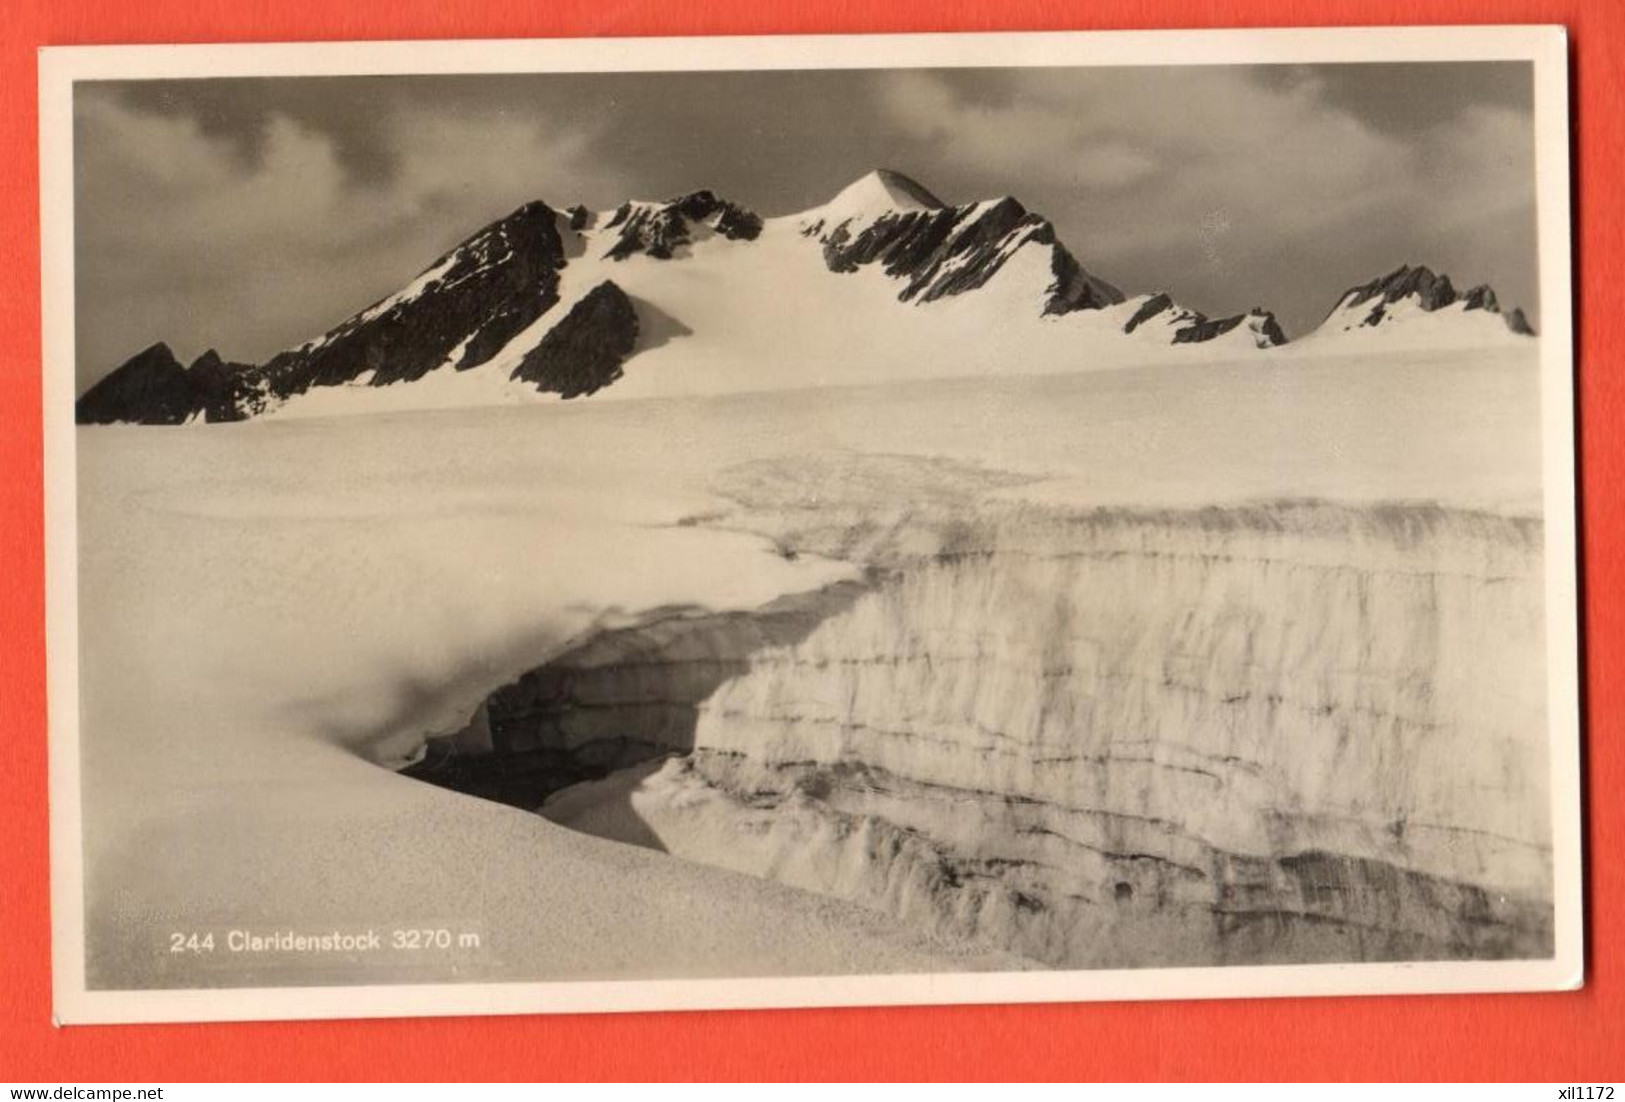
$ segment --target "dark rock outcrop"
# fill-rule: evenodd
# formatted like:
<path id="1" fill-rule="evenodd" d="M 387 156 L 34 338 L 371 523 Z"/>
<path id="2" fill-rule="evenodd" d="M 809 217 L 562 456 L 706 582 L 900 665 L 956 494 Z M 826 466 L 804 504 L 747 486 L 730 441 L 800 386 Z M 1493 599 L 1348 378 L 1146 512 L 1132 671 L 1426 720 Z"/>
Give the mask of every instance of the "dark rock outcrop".
<path id="1" fill-rule="evenodd" d="M 539 391 L 557 393 L 567 399 L 592 394 L 621 376 L 622 366 L 636 346 L 639 324 L 633 303 L 613 281 L 604 281 L 581 298 L 532 350 L 528 352 L 510 377 L 532 383 Z"/>
<path id="2" fill-rule="evenodd" d="M 1373 300 L 1380 300 L 1379 306 L 1396 302 L 1414 296 L 1418 298 L 1423 310 L 1432 311 L 1451 304 L 1457 300 L 1456 292 L 1448 276 L 1436 274 L 1425 266 L 1412 267 L 1406 264 L 1385 276 L 1353 289 L 1345 295 L 1344 306 L 1351 308 Z"/>
<path id="3" fill-rule="evenodd" d="M 1536 336 L 1536 331 L 1528 320 L 1521 308 L 1515 308 L 1509 313 L 1503 316 L 1510 331 L 1516 334 L 1528 336 Z"/>
<path id="4" fill-rule="evenodd" d="M 614 242 L 604 254 L 611 259 L 623 260 L 634 255 L 644 255 L 657 259 L 671 259 L 680 248 L 694 242 L 694 226 L 703 225 L 731 240 L 755 240 L 762 230 L 762 218 L 749 210 L 718 197 L 710 190 L 701 190 L 661 204 L 626 203 L 619 207 L 604 228 L 618 230 Z"/>
<path id="5" fill-rule="evenodd" d="M 1223 335 L 1246 323 L 1252 330 L 1257 348 L 1277 347 L 1287 343 L 1287 337 L 1272 313 L 1258 306 L 1248 313 L 1212 320 L 1202 313 L 1178 306 L 1165 291 L 1147 299 L 1123 327 L 1124 334 L 1131 334 L 1138 328 L 1165 313 L 1169 314 L 1165 324 L 1173 330 L 1172 344 L 1202 343 Z"/>
<path id="6" fill-rule="evenodd" d="M 674 200 L 674 207 L 692 223 L 707 223 L 718 233 L 731 240 L 754 240 L 760 235 L 763 224 L 760 216 L 734 203 L 721 199 L 708 190 L 702 190 Z"/>
<path id="7" fill-rule="evenodd" d="M 217 381 L 229 378 L 229 367 L 214 348 L 209 348 L 196 359 L 186 368 L 194 381 L 208 385 L 208 381 Z"/>
<path id="8" fill-rule="evenodd" d="M 904 282 L 898 296 L 901 301 L 928 302 L 984 287 L 1020 248 L 1049 248 L 1053 281 L 1046 291 L 1043 314 L 1056 315 L 1083 309 L 1096 309 L 1124 301 L 1122 291 L 1087 272 L 1057 238 L 1051 222 L 1026 210 L 1015 198 L 1006 197 L 993 202 L 959 207 L 904 211 L 888 214 L 854 228 L 848 221 L 829 227 L 820 219 L 804 231 L 823 242 L 826 265 L 834 272 L 851 272 L 870 264 L 880 264 L 887 275 Z"/>
<path id="9" fill-rule="evenodd" d="M 1288 343 L 1288 338 L 1273 313 L 1261 307 L 1255 307 L 1249 316 L 1259 319 L 1256 327 L 1256 331 L 1262 339 L 1259 347 L 1278 346 Z M 1262 341 L 1268 341 L 1267 345 Z"/>
<path id="10" fill-rule="evenodd" d="M 1245 314 L 1218 319 L 1209 319 L 1204 316 L 1175 332 L 1173 342 L 1177 344 L 1182 343 L 1199 343 L 1209 341 L 1234 329 L 1244 320 Z"/>
<path id="11" fill-rule="evenodd" d="M 192 387 L 195 408 L 203 414 L 205 421 L 213 423 L 237 421 L 245 418 L 238 402 L 248 397 L 248 389 L 245 384 L 252 365 L 225 362 L 214 349 L 209 349 L 188 367 L 187 374 Z"/>
<path id="12" fill-rule="evenodd" d="M 79 424 L 181 424 L 200 415 L 206 421 L 242 421 L 237 402 L 245 394 L 245 379 L 252 366 L 223 361 L 213 347 L 183 368 L 167 345 L 157 343 L 118 367 L 81 397 L 75 412 Z"/>
<path id="13" fill-rule="evenodd" d="M 199 415 L 208 422 L 242 420 L 237 402 L 245 393 L 246 373 L 253 369 L 248 365 L 224 361 L 213 348 L 207 351 L 188 367 L 182 367 L 166 344 L 159 342 L 132 358 L 86 392 L 76 406 L 76 420 L 83 424 L 128 423 L 162 425 L 181 424 Z"/>
<path id="14" fill-rule="evenodd" d="M 1255 344 L 1260 348 L 1278 347 L 1287 343 L 1287 337 L 1272 313 L 1259 307 L 1245 314 L 1216 319 L 1210 319 L 1198 313 L 1190 324 L 1176 330 L 1173 343 L 1199 343 L 1214 339 L 1247 324 L 1253 333 Z"/>
<path id="15" fill-rule="evenodd" d="M 76 403 L 75 418 L 79 424 L 109 424 L 122 422 L 155 425 L 179 425 L 196 411 L 196 398 L 192 381 L 167 344 L 159 342 L 142 351 L 111 372 L 90 388 Z"/>
<path id="16" fill-rule="evenodd" d="M 1151 297 L 1141 306 L 1124 326 L 1124 334 L 1131 334 L 1142 325 L 1164 312 L 1174 308 L 1174 304 L 1170 296 L 1165 292 L 1159 292 Z M 1181 310 L 1179 317 L 1190 318 L 1198 316 L 1187 310 Z"/>
<path id="17" fill-rule="evenodd" d="M 1124 301 L 1125 296 L 1119 289 L 1086 271 L 1073 255 L 1059 242 L 1052 224 L 1042 221 L 1027 240 L 1035 244 L 1052 246 L 1051 265 L 1054 281 L 1048 291 L 1043 315 L 1059 315 L 1086 309 L 1098 309 Z"/>
<path id="18" fill-rule="evenodd" d="M 1469 310 L 1481 309 L 1490 312 L 1499 312 L 1499 304 L 1494 291 L 1487 285 L 1481 284 L 1469 290 L 1463 297 L 1464 309 Z"/>

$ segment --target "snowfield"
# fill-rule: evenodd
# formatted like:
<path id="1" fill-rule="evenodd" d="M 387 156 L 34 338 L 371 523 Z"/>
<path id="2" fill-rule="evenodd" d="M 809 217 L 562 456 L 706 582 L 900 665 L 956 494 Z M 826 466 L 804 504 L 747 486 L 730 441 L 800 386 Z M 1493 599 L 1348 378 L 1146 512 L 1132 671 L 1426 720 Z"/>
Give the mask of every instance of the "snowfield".
<path id="1" fill-rule="evenodd" d="M 726 350 L 678 336 L 640 355 L 603 399 L 297 418 L 398 394 L 459 405 L 427 377 L 411 387 L 313 389 L 267 420 L 196 428 L 99 427 L 79 429 L 81 676 L 88 978 L 92 987 L 798 974 L 1317 959 L 1549 954 L 1551 870 L 1543 676 L 1540 400 L 1535 344 L 1403 357 L 1272 354 L 1249 361 L 929 379 L 900 350 L 973 339 L 948 302 L 899 313 L 922 331 L 853 356 L 850 333 L 785 348 L 781 302 L 765 299 Z M 498 686 L 574 654 L 571 681 L 606 709 L 559 738 L 656 744 L 677 753 L 556 794 L 540 815 L 435 787 L 391 770 L 424 757 L 429 737 L 460 731 Z M 479 930 L 482 947 L 411 962 L 218 954 L 205 961 L 158 951 L 175 928 L 280 929 L 384 923 Z M 691 319 L 712 297 L 692 274 L 663 286 L 657 261 L 634 293 L 659 312 Z M 784 628 L 736 629 L 789 595 L 834 595 Z M 628 655 L 662 655 L 659 676 L 626 674 Z M 871 272 L 832 281 L 820 268 L 822 293 L 841 295 Z M 808 307 L 827 319 L 885 296 Z M 484 367 L 446 379 L 472 392 Z M 764 235 L 761 264 L 785 264 Z"/>

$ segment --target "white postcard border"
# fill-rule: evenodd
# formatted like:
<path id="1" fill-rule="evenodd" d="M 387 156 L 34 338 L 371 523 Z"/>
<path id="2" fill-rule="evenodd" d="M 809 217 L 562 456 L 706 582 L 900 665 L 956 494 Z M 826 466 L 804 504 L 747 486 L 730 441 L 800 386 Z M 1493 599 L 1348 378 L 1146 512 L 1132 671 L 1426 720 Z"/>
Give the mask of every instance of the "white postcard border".
<path id="1" fill-rule="evenodd" d="M 1584 976 L 1573 351 L 1569 190 L 1567 35 L 1562 26 L 1474 27 L 957 34 L 74 47 L 46 47 L 39 54 L 46 575 L 54 1017 L 58 1024 L 257 1020 L 795 1007 L 1491 992 L 1578 989 Z M 1540 285 L 1549 702 L 1555 952 L 1551 960 L 1334 964 L 1038 972 L 627 981 L 584 981 L 91 992 L 85 984 L 81 795 L 79 772 L 75 453 L 72 91 L 75 81 L 254 76 L 965 67 L 1198 65 L 1527 59 L 1534 63 Z"/>

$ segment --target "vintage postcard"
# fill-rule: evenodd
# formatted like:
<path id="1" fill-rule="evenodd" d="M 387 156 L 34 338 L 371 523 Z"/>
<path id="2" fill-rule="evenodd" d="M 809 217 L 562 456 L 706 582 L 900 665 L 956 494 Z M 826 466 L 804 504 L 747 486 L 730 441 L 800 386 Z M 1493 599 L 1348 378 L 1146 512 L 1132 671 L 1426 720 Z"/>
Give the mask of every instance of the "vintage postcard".
<path id="1" fill-rule="evenodd" d="M 41 53 L 55 1009 L 63 1023 L 646 1009 L 1555 989 L 1583 982 L 1566 39 L 1560 27 L 72 48 Z"/>

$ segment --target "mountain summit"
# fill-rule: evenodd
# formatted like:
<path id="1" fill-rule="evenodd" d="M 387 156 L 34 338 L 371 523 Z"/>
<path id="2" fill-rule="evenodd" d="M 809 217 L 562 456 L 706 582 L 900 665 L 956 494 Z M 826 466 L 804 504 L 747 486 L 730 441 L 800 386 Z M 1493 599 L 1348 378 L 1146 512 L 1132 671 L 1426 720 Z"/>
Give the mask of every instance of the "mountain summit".
<path id="1" fill-rule="evenodd" d="M 1490 286 L 1481 283 L 1463 292 L 1458 291 L 1448 275 L 1435 272 L 1427 266 L 1405 264 L 1387 274 L 1345 291 L 1311 339 L 1368 335 L 1385 343 L 1401 341 L 1450 345 L 1535 335 L 1520 308 L 1502 315 L 1497 294 Z"/>
<path id="2" fill-rule="evenodd" d="M 902 283 L 899 299 L 924 303 L 984 287 L 1014 260 L 1016 268 L 1037 268 L 1043 315 L 1059 315 L 1121 303 L 1125 298 L 1119 289 L 1087 272 L 1058 239 L 1053 225 L 1009 196 L 956 207 L 945 206 L 921 185 L 895 172 L 879 169 L 848 186 L 830 202 L 798 217 L 802 233 L 821 242 L 830 271 L 847 273 L 872 264 Z"/>
<path id="3" fill-rule="evenodd" d="M 825 205 L 803 214 L 803 218 L 831 226 L 855 223 L 867 224 L 883 216 L 944 209 L 945 204 L 922 185 L 902 174 L 888 169 L 877 169 L 848 185 Z"/>

